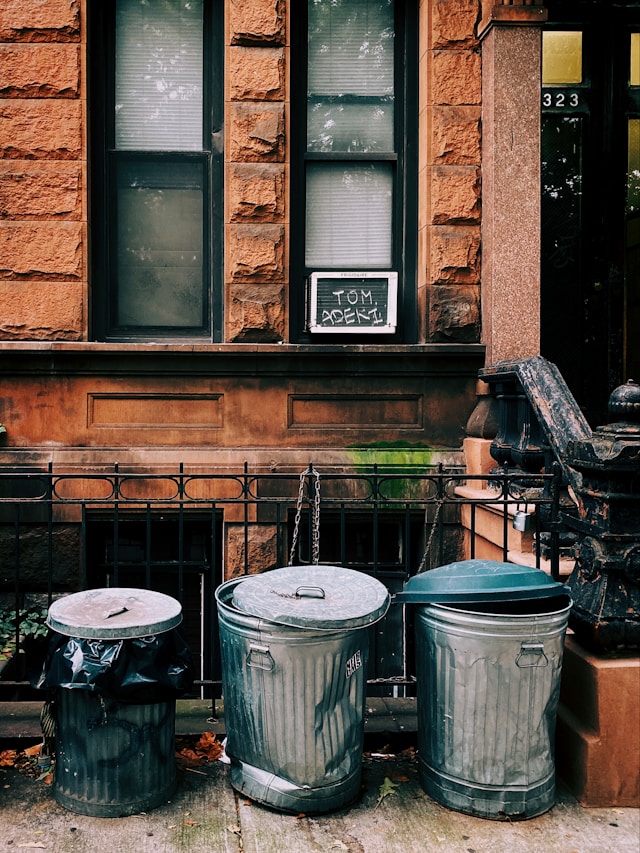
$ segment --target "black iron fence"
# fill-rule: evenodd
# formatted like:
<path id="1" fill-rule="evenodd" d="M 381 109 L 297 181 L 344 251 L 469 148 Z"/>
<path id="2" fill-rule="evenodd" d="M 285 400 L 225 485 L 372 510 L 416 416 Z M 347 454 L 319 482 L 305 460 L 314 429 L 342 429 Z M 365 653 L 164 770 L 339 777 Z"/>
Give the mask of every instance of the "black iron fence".
<path id="1" fill-rule="evenodd" d="M 491 558 L 509 561 L 511 531 L 515 528 L 529 532 L 530 558 L 539 568 L 546 559 L 554 577 L 558 577 L 558 499 L 561 477 L 559 472 L 533 475 L 507 469 L 473 477 L 458 469 L 441 467 L 419 471 L 372 467 L 366 470 L 307 469 L 302 472 L 252 471 L 246 463 L 242 471 L 187 469 L 153 471 L 121 468 L 82 470 L 13 470 L 0 472 L 0 701 L 32 698 L 31 672 L 38 664 L 38 651 L 46 641 L 43 619 L 53 598 L 73 591 L 110 586 L 146 588 L 168 593 L 182 602 L 186 635 L 198 664 L 198 695 L 215 698 L 221 686 L 214 590 L 226 578 L 288 565 L 318 563 L 348 567 L 374 575 L 394 594 L 411 575 L 455 560 L 487 556 L 487 543 L 478 520 L 489 512 L 494 534 Z M 397 604 L 373 630 L 368 691 L 390 696 L 412 693 L 413 650 L 410 614 Z"/>

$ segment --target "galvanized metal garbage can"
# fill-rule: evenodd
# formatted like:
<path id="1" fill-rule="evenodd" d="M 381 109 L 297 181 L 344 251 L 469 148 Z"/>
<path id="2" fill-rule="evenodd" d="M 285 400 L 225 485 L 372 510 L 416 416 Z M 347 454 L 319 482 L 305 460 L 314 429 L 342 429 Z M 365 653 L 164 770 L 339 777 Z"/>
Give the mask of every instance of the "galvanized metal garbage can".
<path id="1" fill-rule="evenodd" d="M 385 586 L 367 574 L 335 566 L 318 565 L 307 567 L 288 567 L 225 582 L 216 590 L 222 657 L 223 696 L 231 783 L 235 789 L 251 799 L 288 813 L 320 813 L 339 808 L 355 799 L 360 791 L 369 635 L 368 628 L 384 616 L 391 600 Z"/>
<path id="2" fill-rule="evenodd" d="M 416 605 L 415 620 L 419 774 L 424 791 L 438 802 L 453 809 L 484 818 L 517 820 L 534 817 L 550 809 L 555 803 L 555 775 L 554 740 L 564 642 L 571 602 L 566 587 L 535 568 L 483 560 L 471 560 L 450 564 L 410 578 L 395 602 Z"/>
<path id="3" fill-rule="evenodd" d="M 53 783 L 54 797 L 61 805 L 76 813 L 100 817 L 117 817 L 139 813 L 159 805 L 173 795 L 176 784 L 175 743 L 175 698 L 138 704 L 118 701 L 97 690 L 88 689 L 89 683 L 57 689 L 55 696 L 55 728 L 56 758 Z M 117 649 L 117 641 L 148 637 L 170 631 L 182 622 L 181 605 L 171 597 L 151 591 L 125 588 L 92 589 L 56 600 L 50 607 L 47 622 L 51 630 L 73 639 L 65 646 L 73 667 L 74 642 L 81 642 L 96 654 L 91 657 L 97 662 L 108 659 L 111 649 Z M 87 673 L 85 681 L 90 682 L 92 675 Z"/>

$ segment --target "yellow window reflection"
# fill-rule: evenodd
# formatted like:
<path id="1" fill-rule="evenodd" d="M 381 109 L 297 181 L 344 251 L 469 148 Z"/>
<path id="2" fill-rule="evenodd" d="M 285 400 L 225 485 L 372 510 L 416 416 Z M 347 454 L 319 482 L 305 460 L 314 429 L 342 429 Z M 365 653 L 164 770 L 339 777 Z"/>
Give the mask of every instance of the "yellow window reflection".
<path id="1" fill-rule="evenodd" d="M 582 82 L 582 31 L 560 31 L 543 31 L 542 54 L 542 85 L 565 85 L 578 84 Z"/>
<path id="2" fill-rule="evenodd" d="M 640 33 L 631 33 L 630 60 L 630 85 L 635 86 L 640 86 Z"/>

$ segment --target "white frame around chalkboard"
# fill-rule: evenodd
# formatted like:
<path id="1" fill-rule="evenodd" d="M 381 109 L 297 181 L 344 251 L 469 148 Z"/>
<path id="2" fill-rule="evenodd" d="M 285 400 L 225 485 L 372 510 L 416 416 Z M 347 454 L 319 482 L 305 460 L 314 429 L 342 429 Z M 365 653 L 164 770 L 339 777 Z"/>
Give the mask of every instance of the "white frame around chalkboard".
<path id="1" fill-rule="evenodd" d="M 315 334 L 394 334 L 397 328 L 397 299 L 398 273 L 377 271 L 357 272 L 313 272 L 309 278 L 308 301 L 308 332 Z M 330 311 L 322 305 L 322 284 L 328 280 L 335 280 L 345 286 L 333 291 L 336 296 L 335 307 Z M 364 290 L 367 280 L 382 280 L 386 298 L 384 317 L 380 312 L 378 301 L 374 303 L 370 288 Z M 349 282 L 353 282 L 350 291 L 344 294 Z"/>

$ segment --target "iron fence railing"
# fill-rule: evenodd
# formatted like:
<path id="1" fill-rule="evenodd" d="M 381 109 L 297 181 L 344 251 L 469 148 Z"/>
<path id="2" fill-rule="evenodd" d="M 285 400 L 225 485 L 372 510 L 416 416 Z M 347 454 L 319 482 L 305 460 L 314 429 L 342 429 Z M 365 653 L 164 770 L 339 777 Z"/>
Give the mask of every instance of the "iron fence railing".
<path id="1" fill-rule="evenodd" d="M 167 592 L 182 602 L 186 634 L 197 659 L 200 696 L 219 696 L 221 679 L 214 591 L 228 577 L 292 564 L 325 563 L 354 568 L 379 578 L 394 594 L 412 574 L 460 559 L 476 557 L 479 513 L 487 508 L 501 531 L 500 558 L 507 562 L 515 509 L 522 512 L 530 529 L 533 559 L 539 568 L 543 551 L 557 579 L 559 562 L 558 501 L 560 473 L 530 475 L 519 471 L 499 470 L 487 475 L 469 475 L 462 469 L 440 467 L 420 471 L 375 467 L 364 470 L 318 469 L 311 464 L 304 472 L 252 471 L 246 462 L 242 471 L 190 469 L 181 464 L 177 470 L 108 469 L 76 470 L 7 470 L 0 472 L 0 647 L 0 700 L 32 698 L 30 668 L 38 663 L 37 653 L 29 657 L 48 605 L 56 596 L 81 589 L 109 586 L 134 586 Z M 407 693 L 414 679 L 410 615 L 394 605 L 375 630 L 369 679 L 370 693 Z"/>

